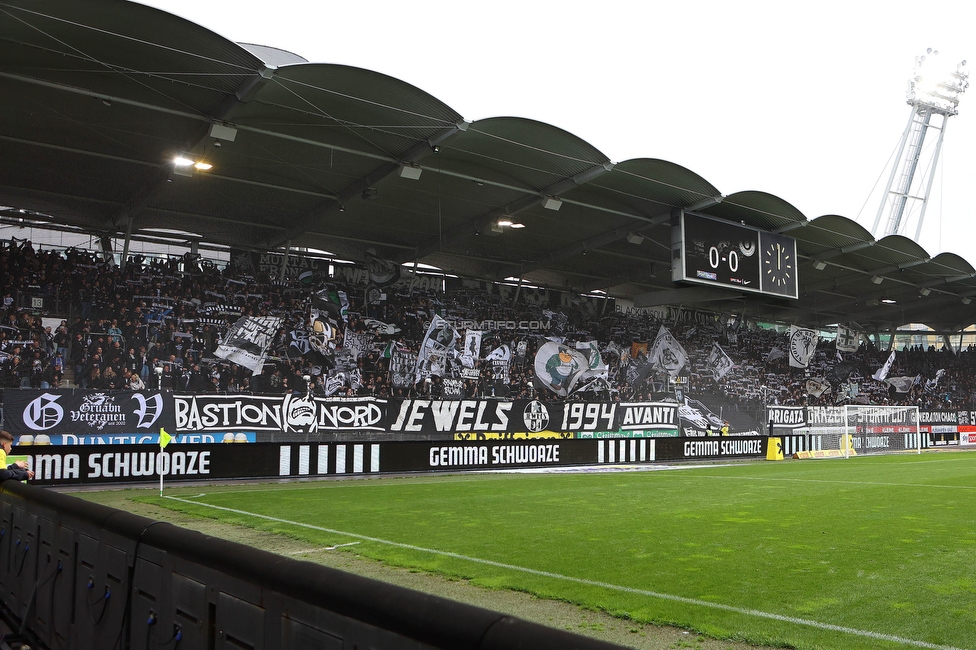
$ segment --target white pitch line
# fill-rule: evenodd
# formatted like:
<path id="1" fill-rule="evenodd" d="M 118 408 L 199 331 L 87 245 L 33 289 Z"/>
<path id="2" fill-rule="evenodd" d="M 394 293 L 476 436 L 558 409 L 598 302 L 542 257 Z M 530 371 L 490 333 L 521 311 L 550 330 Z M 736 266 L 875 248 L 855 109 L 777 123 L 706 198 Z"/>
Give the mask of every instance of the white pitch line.
<path id="1" fill-rule="evenodd" d="M 172 496 L 164 498 L 227 512 L 318 531 L 345 536 L 395 547 L 458 559 L 519 572 L 627 593 L 641 595 L 691 605 L 810 627 L 823 630 L 845 633 L 856 636 L 898 643 L 931 650 L 971 650 L 952 646 L 935 644 L 899 636 L 835 625 L 827 623 L 712 602 L 582 578 L 575 577 L 468 556 L 446 551 L 437 550 L 304 523 L 291 521 L 266 515 L 194 501 Z"/>

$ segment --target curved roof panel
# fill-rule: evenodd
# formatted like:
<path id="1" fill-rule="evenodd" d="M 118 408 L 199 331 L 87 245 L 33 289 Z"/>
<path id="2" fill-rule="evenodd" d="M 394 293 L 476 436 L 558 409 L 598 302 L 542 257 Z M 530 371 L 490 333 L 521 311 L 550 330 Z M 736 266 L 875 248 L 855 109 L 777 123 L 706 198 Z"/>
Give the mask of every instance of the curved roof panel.
<path id="1" fill-rule="evenodd" d="M 122 0 L 6 0 L 0 10 L 0 121 L 0 207 L 0 220 L 25 218 L 20 210 L 38 211 L 31 221 L 121 237 L 158 237 L 158 229 L 198 233 L 201 246 L 264 250 L 290 246 L 329 250 L 347 259 L 362 260 L 368 248 L 389 259 L 431 263 L 449 272 L 495 281 L 511 275 L 566 291 L 601 289 L 622 300 L 646 304 L 677 304 L 771 320 L 820 324 L 855 320 L 868 329 L 887 329 L 913 320 L 946 329 L 976 321 L 976 309 L 961 300 L 976 295 L 976 271 L 960 256 L 944 253 L 934 258 L 905 237 L 875 239 L 857 223 L 836 214 L 809 220 L 786 200 L 761 191 L 738 191 L 726 197 L 697 173 L 663 159 L 639 158 L 613 164 L 597 147 L 553 125 L 517 117 L 493 117 L 468 124 L 455 110 L 417 87 L 379 73 L 348 66 L 308 63 L 269 47 L 241 46 L 179 17 Z M 671 216 L 684 209 L 793 236 L 798 244 L 799 301 L 676 285 L 671 279 Z M 210 172 L 178 172 L 171 162 L 177 153 L 214 165 Z M 502 216 L 526 226 L 517 231 L 498 224 Z"/>
<path id="2" fill-rule="evenodd" d="M 807 221 L 806 217 L 793 206 L 784 200 L 774 195 L 758 191 L 744 191 L 729 195 L 719 205 L 709 209 L 709 213 L 731 221 L 742 222 L 761 229 L 777 231 L 789 228 L 797 224 L 802 224 Z"/>

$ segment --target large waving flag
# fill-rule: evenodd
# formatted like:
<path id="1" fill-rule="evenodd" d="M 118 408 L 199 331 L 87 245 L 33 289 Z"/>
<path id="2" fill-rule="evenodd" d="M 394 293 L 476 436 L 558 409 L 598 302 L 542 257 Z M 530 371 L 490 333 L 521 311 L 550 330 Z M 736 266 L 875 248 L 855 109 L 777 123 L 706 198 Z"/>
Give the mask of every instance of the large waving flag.
<path id="1" fill-rule="evenodd" d="M 672 378 L 677 376 L 687 362 L 688 356 L 684 349 L 667 329 L 662 325 L 648 354 L 648 359 L 656 366 L 664 369 Z"/>
<path id="2" fill-rule="evenodd" d="M 789 347 L 790 366 L 798 368 L 807 368 L 813 355 L 816 350 L 817 340 L 817 334 L 815 330 L 799 327 L 792 325 L 789 331 Z"/>
<path id="3" fill-rule="evenodd" d="M 268 349 L 283 319 L 275 316 L 242 316 L 229 330 L 214 352 L 215 356 L 248 368 L 252 371 L 252 375 L 256 375 L 261 372 Z"/>
<path id="4" fill-rule="evenodd" d="M 706 366 L 716 381 L 720 381 L 734 366 L 733 361 L 718 343 L 713 343 L 712 349 L 706 359 Z"/>
<path id="5" fill-rule="evenodd" d="M 534 365 L 535 373 L 538 381 L 547 389 L 561 396 L 566 396 L 572 393 L 583 374 L 589 369 L 589 363 L 587 359 L 580 351 L 565 345 L 550 341 L 541 346 L 536 354 Z"/>
<path id="6" fill-rule="evenodd" d="M 576 349 L 583 353 L 588 361 L 588 367 L 585 373 L 585 378 L 598 377 L 607 379 L 608 367 L 599 348 L 599 342 L 596 340 L 584 341 L 576 342 Z"/>
<path id="7" fill-rule="evenodd" d="M 882 367 L 879 368 L 871 377 L 877 381 L 883 382 L 887 377 L 894 363 L 896 355 L 896 351 L 892 350 L 888 358 Z"/>
<path id="8" fill-rule="evenodd" d="M 839 352 L 856 352 L 859 344 L 859 335 L 857 331 L 842 325 L 837 326 L 835 342 L 836 348 Z"/>
<path id="9" fill-rule="evenodd" d="M 460 341 L 460 334 L 449 322 L 440 316 L 435 314 L 432 319 L 424 338 L 418 356 L 415 374 L 417 381 L 432 375 L 445 376 L 453 359 L 457 356 L 456 346 Z"/>

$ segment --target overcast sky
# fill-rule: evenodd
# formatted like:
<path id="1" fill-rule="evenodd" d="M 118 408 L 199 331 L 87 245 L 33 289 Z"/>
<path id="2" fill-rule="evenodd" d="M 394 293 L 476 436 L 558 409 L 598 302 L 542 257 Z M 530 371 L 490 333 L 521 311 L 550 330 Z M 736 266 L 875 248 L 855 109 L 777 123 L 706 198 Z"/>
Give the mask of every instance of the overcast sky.
<path id="1" fill-rule="evenodd" d="M 238 0 L 155 0 L 145 2 L 203 25 L 229 39 L 283 48 L 314 62 L 346 64 L 385 73 L 427 91 L 470 120 L 499 116 L 519 116 L 547 122 L 585 139 L 616 162 L 639 157 L 666 159 L 700 174 L 725 194 L 756 189 L 782 197 L 811 219 L 824 214 L 841 214 L 872 230 L 894 154 L 910 115 L 905 93 L 916 57 L 932 47 L 954 64 L 968 57 L 976 68 L 975 2 L 825 1 L 814 2 L 752 1 L 677 2 L 496 0 L 490 3 L 384 0 L 363 3 L 284 0 L 259 5 Z M 932 254 L 948 250 L 976 263 L 976 229 L 970 188 L 976 178 L 976 86 L 961 101 L 958 115 L 950 118 L 920 242 Z M 914 220 L 907 235 L 914 238 Z"/>

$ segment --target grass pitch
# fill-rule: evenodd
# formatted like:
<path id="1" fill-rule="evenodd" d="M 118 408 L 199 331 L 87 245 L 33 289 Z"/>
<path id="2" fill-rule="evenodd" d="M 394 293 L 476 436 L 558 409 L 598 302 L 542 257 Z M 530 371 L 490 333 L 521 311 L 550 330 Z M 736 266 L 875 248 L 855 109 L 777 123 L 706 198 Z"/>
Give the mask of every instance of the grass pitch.
<path id="1" fill-rule="evenodd" d="M 186 512 L 284 534 L 321 546 L 347 545 L 346 550 L 396 565 L 467 579 L 482 586 L 517 590 L 574 603 L 638 621 L 676 625 L 717 637 L 801 648 L 930 648 L 976 650 L 976 452 L 865 457 L 847 460 L 741 464 L 652 471 L 566 474 L 476 474 L 203 488 L 166 487 L 166 496 L 138 499 Z"/>

